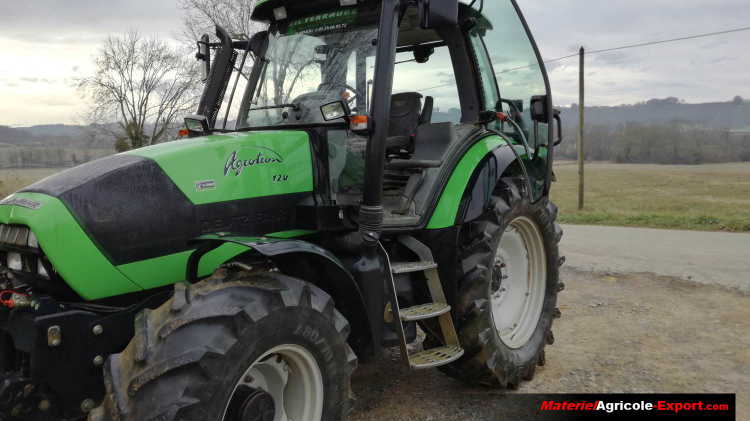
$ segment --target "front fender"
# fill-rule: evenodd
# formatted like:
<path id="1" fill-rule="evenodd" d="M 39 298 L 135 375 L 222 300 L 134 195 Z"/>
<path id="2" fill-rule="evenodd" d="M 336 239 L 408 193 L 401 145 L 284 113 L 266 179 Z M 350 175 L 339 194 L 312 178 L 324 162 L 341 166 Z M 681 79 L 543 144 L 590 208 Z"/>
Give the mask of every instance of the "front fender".
<path id="1" fill-rule="evenodd" d="M 188 259 L 186 278 L 190 283 L 197 282 L 200 259 L 209 252 L 224 244 L 236 244 L 258 253 L 274 262 L 282 273 L 307 281 L 329 294 L 333 298 L 337 308 L 346 318 L 352 326 L 352 336 L 349 341 L 355 349 L 362 349 L 372 343 L 373 325 L 368 317 L 366 302 L 357 283 L 349 270 L 333 253 L 315 244 L 303 240 L 261 237 L 243 237 L 218 234 L 209 234 L 197 238 L 191 242 L 198 246 Z"/>

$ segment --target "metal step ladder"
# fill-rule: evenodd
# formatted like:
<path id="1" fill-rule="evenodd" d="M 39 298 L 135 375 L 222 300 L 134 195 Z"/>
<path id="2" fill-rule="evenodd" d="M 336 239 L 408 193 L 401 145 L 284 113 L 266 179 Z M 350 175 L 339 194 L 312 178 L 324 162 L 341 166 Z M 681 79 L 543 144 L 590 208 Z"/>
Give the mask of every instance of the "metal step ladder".
<path id="1" fill-rule="evenodd" d="M 457 360 L 465 353 L 460 345 L 451 314 L 451 308 L 447 302 L 438 273 L 438 267 L 429 248 L 414 237 L 405 235 L 398 238 L 399 243 L 411 250 L 419 257 L 420 261 L 391 263 L 386 250 L 383 248 L 390 270 L 390 278 L 389 287 L 391 298 L 392 308 L 398 309 L 399 317 L 393 317 L 395 326 L 400 340 L 401 353 L 411 369 L 425 369 L 445 365 Z M 408 351 L 403 323 L 423 320 L 437 317 L 443 337 L 444 346 L 425 350 L 411 355 Z M 416 272 L 424 272 L 432 302 L 411 307 L 400 309 L 394 275 Z"/>

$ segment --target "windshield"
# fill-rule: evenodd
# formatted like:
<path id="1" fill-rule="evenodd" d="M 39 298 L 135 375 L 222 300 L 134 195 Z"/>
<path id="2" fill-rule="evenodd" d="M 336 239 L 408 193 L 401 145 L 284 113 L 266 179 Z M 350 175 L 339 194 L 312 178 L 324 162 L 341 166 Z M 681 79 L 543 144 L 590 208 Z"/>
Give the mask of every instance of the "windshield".
<path id="1" fill-rule="evenodd" d="M 325 123 L 320 107 L 335 101 L 345 101 L 353 114 L 368 113 L 375 60 L 376 39 L 378 34 L 376 17 L 370 16 L 366 19 L 369 23 L 362 24 L 356 8 L 346 10 L 292 20 L 286 28 L 271 30 L 266 57 L 259 63 L 263 68 L 254 97 L 247 111 L 238 116 L 237 128 Z M 340 119 L 331 123 L 340 123 L 344 121 Z"/>

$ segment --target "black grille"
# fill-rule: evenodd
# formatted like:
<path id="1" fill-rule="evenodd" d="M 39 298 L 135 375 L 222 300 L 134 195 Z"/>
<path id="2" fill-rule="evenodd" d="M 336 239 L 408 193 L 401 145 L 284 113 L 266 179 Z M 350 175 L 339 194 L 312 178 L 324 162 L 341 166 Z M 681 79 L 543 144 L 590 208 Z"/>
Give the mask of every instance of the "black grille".
<path id="1" fill-rule="evenodd" d="M 0 243 L 3 243 L 21 247 L 27 246 L 30 231 L 28 227 L 14 225 L 0 224 Z"/>

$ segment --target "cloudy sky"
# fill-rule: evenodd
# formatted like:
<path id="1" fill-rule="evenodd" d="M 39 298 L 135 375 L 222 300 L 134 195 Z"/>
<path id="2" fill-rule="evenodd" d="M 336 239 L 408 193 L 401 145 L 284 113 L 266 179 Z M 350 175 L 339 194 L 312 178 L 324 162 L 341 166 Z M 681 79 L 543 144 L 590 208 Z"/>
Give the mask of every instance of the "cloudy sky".
<path id="1" fill-rule="evenodd" d="M 181 13 L 174 0 L 2 0 L 0 6 L 0 125 L 18 126 L 51 123 L 79 123 L 85 104 L 72 84 L 76 78 L 92 72 L 92 60 L 99 45 L 107 35 L 124 33 L 134 28 L 146 35 L 157 35 L 163 39 L 175 38 L 181 30 Z M 750 5 L 747 0 L 519 0 L 545 58 L 550 59 L 574 53 L 582 44 L 591 50 L 750 26 Z M 657 97 L 676 96 L 689 102 L 728 101 L 737 94 L 750 99 L 750 31 L 701 39 L 589 56 L 587 72 L 588 82 L 587 102 L 592 105 L 613 105 L 636 102 Z M 566 105 L 577 101 L 577 61 L 573 59 L 552 64 L 549 67 L 556 103 Z"/>

